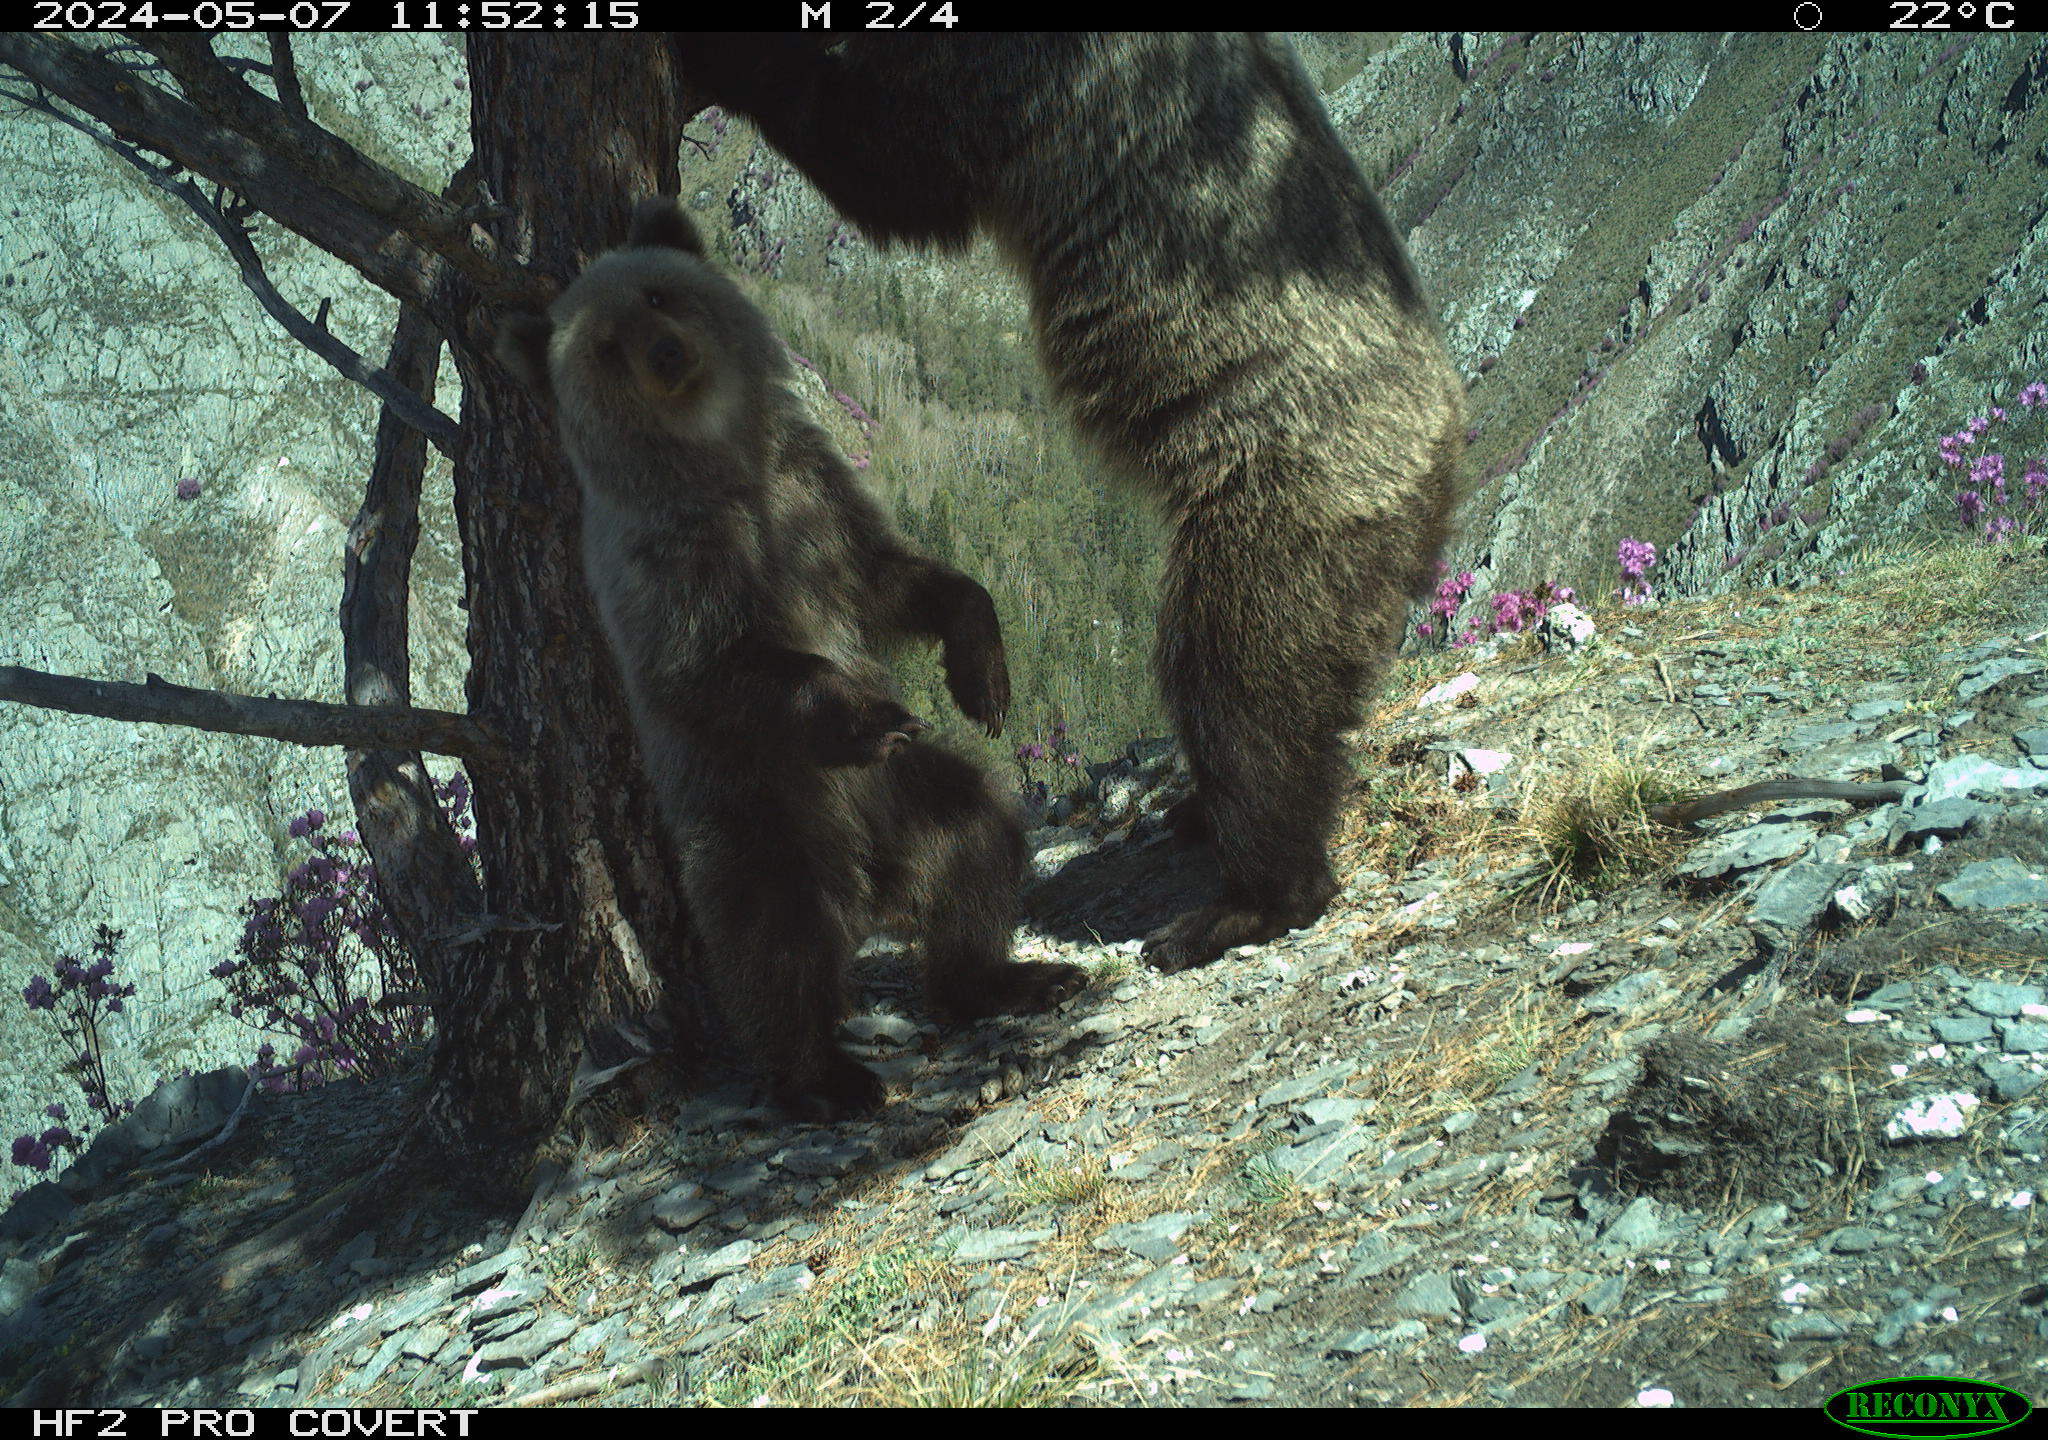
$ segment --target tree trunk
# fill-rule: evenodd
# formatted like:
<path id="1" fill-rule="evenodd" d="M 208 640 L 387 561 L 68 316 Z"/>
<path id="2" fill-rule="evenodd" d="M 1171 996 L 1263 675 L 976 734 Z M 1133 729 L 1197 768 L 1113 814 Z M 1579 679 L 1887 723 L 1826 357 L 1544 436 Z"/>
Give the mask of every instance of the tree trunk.
<path id="1" fill-rule="evenodd" d="M 470 713 L 502 727 L 512 758 L 473 777 L 486 916 L 482 934 L 450 952 L 436 1015 L 440 1039 L 420 1143 L 457 1154 L 529 1138 L 554 1123 L 585 1032 L 613 1014 L 670 1011 L 686 934 L 674 864 L 645 786 L 622 694 L 581 574 L 577 545 L 578 493 L 547 418 L 491 356 L 499 315 L 462 286 L 457 301 L 458 329 L 447 337 L 463 386 L 461 438 L 453 473 L 469 606 Z M 515 211 L 498 225 L 499 241 L 542 275 L 566 283 L 589 259 L 623 239 L 631 202 L 646 192 L 676 193 L 683 114 L 666 48 L 641 37 L 580 38 L 569 42 L 473 34 L 468 43 L 476 174 L 490 195 Z"/>

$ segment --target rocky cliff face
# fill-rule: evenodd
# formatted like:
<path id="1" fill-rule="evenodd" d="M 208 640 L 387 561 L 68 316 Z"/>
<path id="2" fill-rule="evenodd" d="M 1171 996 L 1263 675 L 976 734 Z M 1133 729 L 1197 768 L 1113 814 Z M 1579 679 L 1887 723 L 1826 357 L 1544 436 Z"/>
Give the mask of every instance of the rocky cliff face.
<path id="1" fill-rule="evenodd" d="M 1954 533 L 1956 476 L 1937 461 L 1936 440 L 2040 376 L 2047 356 L 2048 44 L 2033 36 L 1439 36 L 1408 39 L 1376 55 L 1329 97 L 1341 129 L 1383 188 L 1443 311 L 1453 354 L 1471 379 L 1473 494 L 1457 559 L 1499 590 L 1556 577 L 1585 591 L 1611 589 L 1616 541 L 1630 535 L 1659 545 L 1663 585 L 1688 592 L 1789 580 L 1915 530 Z"/>
<path id="2" fill-rule="evenodd" d="M 59 122 L 9 107 L 0 145 L 0 663 L 105 679 L 169 681 L 263 695 L 339 700 L 341 548 L 371 462 L 376 410 L 370 396 L 287 339 L 246 290 L 217 241 L 182 207 L 141 183 L 126 164 Z M 284 825 L 310 804 L 347 807 L 340 752 L 0 705 L 0 1142 L 24 1131 L 52 1099 L 80 1105 L 52 1076 L 51 1026 L 24 1010 L 19 991 L 63 949 L 83 956 L 100 920 L 127 930 L 122 975 L 139 986 L 110 1039 L 120 1093 L 137 1094 L 160 1075 L 249 1056 L 256 1038 L 216 1010 L 221 991 L 205 972 L 231 952 L 246 897 L 277 892 L 283 865 L 306 857 Z M 386 163 L 438 190 L 468 149 L 461 49 L 412 37 L 332 36 L 301 49 L 313 114 Z M 414 587 L 415 699 L 460 709 L 466 666 L 446 463 L 431 471 Z M 250 223 L 278 290 L 309 315 L 331 297 L 330 329 L 375 364 L 383 362 L 397 306 L 329 257 L 257 215 Z M 452 411 L 457 399 L 449 372 L 439 402 Z"/>
<path id="3" fill-rule="evenodd" d="M 1610 589 L 1623 535 L 1659 545 L 1658 585 L 1685 592 L 1790 580 L 1913 532 L 1953 531 L 1956 474 L 1937 463 L 1935 440 L 2048 370 L 2043 210 L 2048 210 L 2048 43 L 2032 36 L 1300 36 L 1339 127 L 1407 230 L 1471 389 L 1473 491 L 1455 561 L 1482 576 L 1476 595 L 1554 578 L 1593 595 Z M 205 231 L 72 129 L 18 111 L 0 138 L 0 664 L 320 698 L 337 696 L 340 548 L 370 458 L 372 402 L 277 334 Z M 0 707 L 0 1133 L 18 1134 L 48 1099 L 49 1050 L 14 995 L 61 947 L 82 950 L 97 920 L 124 927 L 140 997 L 118 1039 L 133 1080 L 246 1052 L 248 1040 L 215 1015 L 207 970 L 230 951 L 242 898 L 276 889 L 287 816 L 343 793 L 337 753 Z M 461 52 L 435 39 L 333 36 L 303 40 L 300 63 L 315 117 L 435 189 L 466 153 Z M 1022 304 L 984 251 L 957 261 L 868 255 L 782 166 L 686 170 L 686 194 L 732 218 L 734 251 L 765 272 L 810 253 L 841 271 L 893 266 L 903 285 L 1022 327 Z M 459 709 L 465 663 L 445 473 L 430 488 L 414 615 L 416 699 Z M 258 217 L 255 229 L 279 287 L 309 312 L 331 295 L 333 328 L 366 356 L 382 357 L 394 308 L 347 272 Z"/>

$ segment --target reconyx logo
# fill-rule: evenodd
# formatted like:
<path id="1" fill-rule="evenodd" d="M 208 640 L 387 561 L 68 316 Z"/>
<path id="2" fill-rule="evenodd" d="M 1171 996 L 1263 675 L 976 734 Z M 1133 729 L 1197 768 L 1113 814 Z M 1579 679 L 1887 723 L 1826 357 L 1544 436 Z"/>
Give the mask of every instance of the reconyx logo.
<path id="1" fill-rule="evenodd" d="M 1944 1376 L 1914 1376 L 1873 1381 L 1839 1391 L 1825 1402 L 1825 1412 L 1840 1425 L 1867 1435 L 1918 1440 L 1928 1436 L 1949 1440 L 1989 1434 L 2021 1422 L 2032 1410 L 2029 1400 L 2016 1392 L 1987 1382 Z"/>

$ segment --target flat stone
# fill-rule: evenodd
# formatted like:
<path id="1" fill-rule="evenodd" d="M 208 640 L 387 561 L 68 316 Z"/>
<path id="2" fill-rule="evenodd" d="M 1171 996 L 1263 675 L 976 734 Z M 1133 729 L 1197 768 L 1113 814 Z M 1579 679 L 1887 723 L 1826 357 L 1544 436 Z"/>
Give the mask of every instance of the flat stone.
<path id="1" fill-rule="evenodd" d="M 1941 1016 L 1931 1021 L 1931 1027 L 1939 1040 L 1950 1045 L 1966 1044 L 1989 1040 L 1993 1032 L 1992 1021 L 1978 1016 Z"/>
<path id="2" fill-rule="evenodd" d="M 733 1299 L 734 1313 L 742 1320 L 757 1319 L 775 1305 L 799 1296 L 815 1284 L 815 1275 L 803 1264 L 795 1263 L 772 1269 L 758 1282 L 739 1291 Z"/>
<path id="3" fill-rule="evenodd" d="M 1993 910 L 2035 905 L 2048 905 L 2048 879 L 2013 858 L 2002 857 L 1969 864 L 1952 880 L 1935 888 L 1937 892 L 1957 910 Z"/>
<path id="4" fill-rule="evenodd" d="M 1957 687 L 1958 699 L 1969 700 L 2015 676 L 2034 673 L 2041 669 L 2040 661 L 2011 657 L 2004 657 L 1988 661 L 1966 674 Z"/>
<path id="5" fill-rule="evenodd" d="M 1897 713 L 1904 709 L 1904 701 L 1897 699 L 1873 699 L 1859 702 L 1848 707 L 1845 713 L 1850 721 L 1867 722 Z"/>
<path id="6" fill-rule="evenodd" d="M 1995 1095 L 2002 1102 L 2011 1103 L 2030 1096 L 2040 1089 L 2048 1077 L 2039 1071 L 2017 1063 L 2006 1061 L 1984 1061 L 1978 1066 L 1991 1084 Z"/>
<path id="7" fill-rule="evenodd" d="M 1979 824 L 1990 811 L 1989 806 L 1958 796 L 1900 808 L 1891 824 L 1888 833 L 1888 848 L 1896 848 L 1901 842 L 1918 842 L 1930 834 L 1946 839 L 1957 838 Z"/>
<path id="8" fill-rule="evenodd" d="M 673 1187 L 654 1202 L 651 1217 L 658 1226 L 672 1233 L 684 1231 L 716 1212 L 719 1204 L 703 1196 L 703 1187 L 695 1182 L 684 1182 Z"/>
<path id="9" fill-rule="evenodd" d="M 682 1288 L 693 1289 L 745 1269 L 751 1262 L 758 1250 L 758 1241 L 741 1238 L 691 1261 L 684 1271 L 681 1282 Z"/>
<path id="10" fill-rule="evenodd" d="M 2033 727 L 2016 732 L 2013 737 L 2015 742 L 2022 753 L 2032 757 L 2041 757 L 2048 756 L 2048 727 Z"/>
<path id="11" fill-rule="evenodd" d="M 2005 1051 L 2015 1053 L 2035 1053 L 2048 1051 L 2048 1023 L 2024 1020 L 2004 1020 L 1999 1022 L 1998 1027 Z"/>
<path id="12" fill-rule="evenodd" d="M 1372 1136 L 1369 1131 L 1345 1121 L 1319 1127 L 1292 1143 L 1269 1153 L 1272 1163 L 1308 1188 L 1322 1188 L 1334 1184 L 1355 1156 L 1370 1145 Z"/>
<path id="13" fill-rule="evenodd" d="M 1660 997 L 1672 988 L 1668 973 L 1659 969 L 1647 969 L 1627 976 L 1580 999 L 1581 1006 L 1590 1013 L 1607 1014 L 1629 1010 Z"/>
<path id="14" fill-rule="evenodd" d="M 970 1231 L 955 1252 L 954 1259 L 960 1263 L 987 1263 L 1021 1258 L 1041 1243 L 1054 1237 L 1056 1231 L 1049 1227 L 1011 1227 Z"/>
<path id="15" fill-rule="evenodd" d="M 1844 721 L 1809 724 L 1798 727 L 1788 733 L 1779 743 L 1780 751 L 1788 755 L 1830 744 L 1859 737 L 1868 726 L 1864 723 Z"/>
<path id="16" fill-rule="evenodd" d="M 1356 1068 L 1347 1062 L 1339 1062 L 1281 1082 L 1269 1088 L 1258 1097 L 1257 1104 L 1261 1110 L 1294 1103 L 1305 1099 L 1319 1096 L 1348 1082 Z"/>
<path id="17" fill-rule="evenodd" d="M 1817 833 L 1814 826 L 1795 822 L 1758 824 L 1735 830 L 1695 845 L 1678 868 L 1680 872 L 1706 879 L 1767 864 L 1799 854 L 1807 849 Z"/>
<path id="18" fill-rule="evenodd" d="M 1939 761 L 1928 768 L 1919 804 L 1976 794 L 1994 796 L 2048 786 L 2048 772 L 2003 766 L 1976 754 L 1961 754 Z"/>
<path id="19" fill-rule="evenodd" d="M 1177 1241 L 1188 1229 L 1208 1219 L 1208 1211 L 1166 1212 L 1146 1220 L 1112 1226 L 1092 1242 L 1095 1249 L 1108 1251 L 1120 1249 L 1156 1263 L 1165 1263 L 1181 1253 Z"/>
<path id="20" fill-rule="evenodd" d="M 1970 984 L 1963 993 L 1963 1002 L 1980 1014 L 1998 1018 L 2012 1018 L 2021 1014 L 2025 1006 L 2043 1004 L 2044 991 L 2042 986 L 1985 981 Z"/>
<path id="21" fill-rule="evenodd" d="M 484 1288 L 527 1262 L 528 1254 L 524 1247 L 514 1245 L 458 1271 L 454 1277 L 453 1295 L 465 1295 Z"/>
<path id="22" fill-rule="evenodd" d="M 1901 760 L 1899 747 L 1879 739 L 1827 745 L 1809 752 L 1798 767 L 1807 778 L 1835 781 L 1844 781 L 1882 771 L 1886 766 L 1895 765 Z"/>
<path id="23" fill-rule="evenodd" d="M 997 1159 L 1006 1154 L 1026 1135 L 1032 1132 L 1036 1123 L 1028 1109 L 1021 1103 L 1012 1103 L 981 1117 L 968 1128 L 954 1146 L 925 1169 L 926 1179 L 942 1181 L 971 1166 Z"/>
<path id="24" fill-rule="evenodd" d="M 1462 1314 L 1463 1302 L 1451 1277 L 1444 1272 L 1425 1272 L 1415 1276 L 1385 1304 L 1385 1312 L 1390 1318 L 1449 1321 Z"/>
<path id="25" fill-rule="evenodd" d="M 1836 890 L 1852 871 L 1850 866 L 1803 861 L 1789 865 L 1770 876 L 1757 891 L 1746 923 L 1767 934 L 1779 947 L 1796 941 L 1817 923 L 1832 901 Z"/>

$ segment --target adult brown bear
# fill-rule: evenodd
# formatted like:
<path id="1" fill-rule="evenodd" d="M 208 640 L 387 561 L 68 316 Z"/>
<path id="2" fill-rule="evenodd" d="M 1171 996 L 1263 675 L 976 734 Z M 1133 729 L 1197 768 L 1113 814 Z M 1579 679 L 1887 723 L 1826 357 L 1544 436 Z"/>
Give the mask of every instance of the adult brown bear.
<path id="1" fill-rule="evenodd" d="M 1222 894 L 1148 937 L 1147 958 L 1173 971 L 1314 921 L 1337 889 L 1326 850 L 1347 775 L 1340 733 L 1358 722 L 1361 693 L 1396 643 L 1408 602 L 1426 589 L 1446 532 L 1463 438 L 1462 387 L 1403 246 L 1286 43 L 1259 35 L 862 35 L 678 35 L 671 41 L 690 96 L 740 112 L 874 240 L 958 247 L 985 230 L 1027 279 L 1041 361 L 1082 430 L 1164 513 L 1170 536 L 1154 658 L 1160 686 L 1197 780 L 1198 813 L 1221 861 Z"/>

